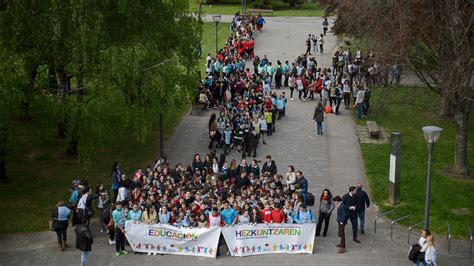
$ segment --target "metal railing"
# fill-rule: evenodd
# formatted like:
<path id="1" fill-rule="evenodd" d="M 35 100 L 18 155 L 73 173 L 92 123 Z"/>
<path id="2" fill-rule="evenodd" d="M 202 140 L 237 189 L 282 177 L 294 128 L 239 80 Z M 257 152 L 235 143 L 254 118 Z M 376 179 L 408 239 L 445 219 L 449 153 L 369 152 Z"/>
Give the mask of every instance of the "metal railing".
<path id="1" fill-rule="evenodd" d="M 470 242 L 470 256 L 472 256 L 473 237 L 471 229 L 471 226 L 469 226 L 468 229 L 468 242 Z"/>
<path id="2" fill-rule="evenodd" d="M 410 226 L 408 229 L 408 239 L 407 244 L 410 244 L 410 238 L 412 229 L 413 229 L 422 224 L 424 224 L 424 221 L 423 221 L 421 222 L 420 222 Z"/>
<path id="3" fill-rule="evenodd" d="M 451 246 L 451 228 L 449 222 L 447 225 L 447 234 L 446 238 L 448 241 L 448 254 L 450 254 Z"/>
<path id="4" fill-rule="evenodd" d="M 376 234 L 377 219 L 378 219 L 391 213 L 395 212 L 395 209 L 391 209 L 393 210 L 390 210 L 382 214 L 375 216 L 374 221 L 374 234 Z"/>
<path id="5" fill-rule="evenodd" d="M 393 240 L 393 225 L 397 222 L 404 219 L 409 218 L 410 218 L 410 223 L 408 224 L 411 224 L 411 220 L 412 214 L 410 214 L 405 216 L 404 216 L 394 220 L 392 220 L 391 225 L 391 232 L 390 234 L 392 242 Z"/>

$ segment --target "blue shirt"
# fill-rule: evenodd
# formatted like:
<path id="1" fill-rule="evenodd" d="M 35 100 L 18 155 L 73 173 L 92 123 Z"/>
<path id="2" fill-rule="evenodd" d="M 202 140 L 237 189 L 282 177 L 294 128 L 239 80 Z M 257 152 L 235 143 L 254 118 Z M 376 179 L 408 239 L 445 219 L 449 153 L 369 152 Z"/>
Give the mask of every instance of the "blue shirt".
<path id="1" fill-rule="evenodd" d="M 68 220 L 69 215 L 70 213 L 70 209 L 64 206 L 60 206 L 62 207 L 58 207 L 58 216 L 57 220 L 62 221 Z"/>
<path id="2" fill-rule="evenodd" d="M 226 224 L 231 225 L 236 217 L 237 217 L 237 213 L 234 209 L 230 208 L 227 210 L 223 210 L 221 211 L 221 215 L 223 219 Z"/>
<path id="3" fill-rule="evenodd" d="M 315 222 L 315 219 L 311 211 L 312 210 L 307 209 L 307 210 L 302 212 L 301 210 L 298 210 L 295 214 L 293 218 L 295 222 L 296 223 L 300 224 L 307 223 L 311 223 Z"/>
<path id="4" fill-rule="evenodd" d="M 127 221 L 128 220 L 137 221 L 141 221 L 142 212 L 141 210 L 133 211 L 135 210 L 130 210 L 128 213 Z"/>
<path id="5" fill-rule="evenodd" d="M 160 211 L 159 216 L 159 222 L 162 224 L 168 224 L 170 220 L 170 214 L 168 211 L 166 214 L 162 214 Z"/>

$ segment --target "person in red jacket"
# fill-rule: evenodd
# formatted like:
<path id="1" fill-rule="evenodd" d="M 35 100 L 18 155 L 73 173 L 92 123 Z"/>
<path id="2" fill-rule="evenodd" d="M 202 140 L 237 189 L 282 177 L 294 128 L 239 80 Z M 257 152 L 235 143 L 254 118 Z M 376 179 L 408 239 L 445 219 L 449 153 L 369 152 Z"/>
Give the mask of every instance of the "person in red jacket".
<path id="1" fill-rule="evenodd" d="M 281 208 L 280 203 L 276 203 L 274 204 L 274 208 L 271 212 L 272 222 L 275 223 L 285 223 L 286 219 L 285 215 L 282 209 Z"/>
<path id="2" fill-rule="evenodd" d="M 269 202 L 268 203 L 267 201 L 266 206 L 261 212 L 261 218 L 263 223 L 272 223 L 272 210 L 271 206 Z"/>

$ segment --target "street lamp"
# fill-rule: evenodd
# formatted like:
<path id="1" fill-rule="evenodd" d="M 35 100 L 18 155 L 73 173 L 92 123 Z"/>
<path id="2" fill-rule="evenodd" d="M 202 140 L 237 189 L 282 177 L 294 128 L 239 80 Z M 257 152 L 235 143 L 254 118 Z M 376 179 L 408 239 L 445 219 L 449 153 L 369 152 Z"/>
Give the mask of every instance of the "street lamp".
<path id="1" fill-rule="evenodd" d="M 219 23 L 221 19 L 221 15 L 217 14 L 216 15 L 212 15 L 212 18 L 216 25 L 216 55 L 218 52 L 218 23 Z"/>
<path id="2" fill-rule="evenodd" d="M 432 155 L 434 148 L 435 144 L 439 138 L 441 133 L 443 129 L 439 127 L 433 126 L 426 126 L 421 129 L 423 130 L 425 139 L 428 144 L 429 157 L 428 158 L 428 165 L 427 184 L 426 189 L 425 212 L 425 219 L 424 226 L 425 224 L 425 229 L 429 229 L 429 219 L 430 197 L 430 186 L 431 182 L 432 162 Z"/>

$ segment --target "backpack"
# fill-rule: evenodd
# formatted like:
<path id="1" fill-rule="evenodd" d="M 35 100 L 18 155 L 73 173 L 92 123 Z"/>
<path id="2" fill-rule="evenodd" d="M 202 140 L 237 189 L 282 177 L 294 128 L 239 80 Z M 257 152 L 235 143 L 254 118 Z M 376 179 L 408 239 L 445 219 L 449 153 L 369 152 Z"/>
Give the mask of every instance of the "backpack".
<path id="1" fill-rule="evenodd" d="M 335 96 L 339 98 L 341 95 L 341 91 L 339 87 L 336 87 L 335 90 Z"/>
<path id="2" fill-rule="evenodd" d="M 413 244 L 415 245 L 411 245 L 408 254 L 408 258 L 411 262 L 412 261 L 417 258 L 418 258 L 418 254 L 420 253 L 421 247 L 419 244 Z"/>
<path id="3" fill-rule="evenodd" d="M 315 198 L 313 194 L 309 192 L 307 192 L 307 205 L 310 206 L 314 206 L 315 200 Z"/>

